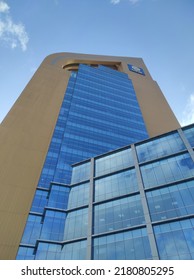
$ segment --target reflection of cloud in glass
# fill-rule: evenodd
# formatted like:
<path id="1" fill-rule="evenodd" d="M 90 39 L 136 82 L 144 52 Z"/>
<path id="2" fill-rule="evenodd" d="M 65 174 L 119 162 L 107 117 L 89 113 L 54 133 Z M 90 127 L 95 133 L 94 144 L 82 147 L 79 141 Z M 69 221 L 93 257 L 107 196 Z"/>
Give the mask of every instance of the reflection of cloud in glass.
<path id="1" fill-rule="evenodd" d="M 158 234 L 156 234 L 156 240 L 159 252 L 160 258 L 163 259 L 191 259 L 191 253 L 194 253 L 194 235 L 193 228 L 191 228 L 188 224 L 187 228 L 176 230 L 169 232 L 165 232 Z M 163 232 L 164 230 L 165 225 L 161 225 L 160 227 Z M 179 221 L 177 224 L 182 226 L 183 222 Z M 171 225 L 171 230 L 174 223 L 170 223 L 169 225 Z"/>
<path id="2" fill-rule="evenodd" d="M 184 154 L 182 155 L 176 156 L 172 158 L 170 158 L 149 164 L 141 167 L 142 174 L 145 187 L 148 188 L 150 187 L 164 184 L 179 180 L 184 178 L 188 178 L 194 176 L 194 164 L 192 160 L 189 155 L 190 154 Z"/>
<path id="3" fill-rule="evenodd" d="M 153 159 L 161 157 L 167 155 L 169 155 L 182 150 L 186 148 L 185 147 L 180 137 L 177 133 L 174 133 L 158 139 L 155 139 L 146 143 L 145 143 L 138 146 L 137 145 L 138 157 L 140 161 L 144 161 Z"/>

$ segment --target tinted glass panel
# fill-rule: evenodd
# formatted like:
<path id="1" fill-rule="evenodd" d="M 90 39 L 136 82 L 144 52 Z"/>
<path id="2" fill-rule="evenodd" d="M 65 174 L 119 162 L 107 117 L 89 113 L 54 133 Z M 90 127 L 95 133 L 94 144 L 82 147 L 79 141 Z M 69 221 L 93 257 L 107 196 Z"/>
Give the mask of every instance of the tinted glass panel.
<path id="1" fill-rule="evenodd" d="M 194 219 L 189 219 L 187 220 L 186 220 L 155 226 L 154 229 L 156 237 L 157 246 L 159 251 L 160 259 L 175 259 L 173 260 L 179 259 L 181 260 L 194 259 L 194 243 L 193 239 L 194 227 Z"/>
<path id="2" fill-rule="evenodd" d="M 161 137 L 145 143 L 136 146 L 139 162 L 142 162 L 158 158 L 175 153 L 181 151 L 185 149 L 185 147 L 178 133 L 177 132 L 171 134 L 164 137 Z"/>
<path id="3" fill-rule="evenodd" d="M 49 196 L 48 206 L 53 208 L 60 209 L 67 209 L 67 205 L 68 199 L 70 188 L 68 187 L 57 185 L 53 185 L 52 184 L 51 189 Z"/>
<path id="4" fill-rule="evenodd" d="M 142 166 L 141 169 L 143 180 L 145 188 L 148 188 L 153 187 L 158 185 L 162 185 L 168 183 L 182 179 L 188 178 L 194 176 L 194 163 L 189 155 L 190 154 L 183 154 L 178 156 L 155 162 L 154 163 Z"/>
<path id="5" fill-rule="evenodd" d="M 146 229 L 138 229 L 136 230 L 128 231 L 126 232 L 108 235 L 103 237 L 95 238 L 93 242 L 93 248 L 94 252 L 93 255 L 93 259 L 104 260 L 120 260 L 124 259 L 129 260 L 140 260 L 151 259 L 152 257 Z"/>
<path id="6" fill-rule="evenodd" d="M 162 220 L 183 216 L 194 213 L 194 181 L 188 181 L 190 182 L 186 182 L 179 184 L 175 185 L 152 191 L 146 193 L 148 203 L 150 211 L 150 214 L 152 218 L 152 221 Z"/>
<path id="7" fill-rule="evenodd" d="M 99 201 L 127 194 L 132 193 L 138 190 L 136 174 L 135 168 L 127 171 L 112 175 L 95 181 L 95 201 Z"/>
<path id="8" fill-rule="evenodd" d="M 48 210 L 47 210 L 45 214 L 44 220 L 41 233 L 41 239 L 50 240 L 63 241 L 64 233 L 65 221 L 66 217 L 66 213 Z"/>
<path id="9" fill-rule="evenodd" d="M 119 229 L 131 227 L 136 225 L 140 225 L 145 223 L 142 206 L 141 204 L 140 197 L 139 195 L 134 195 L 136 196 L 133 196 L 117 200 L 116 200 L 101 204 L 95 206 L 94 211 L 94 233 L 99 233 L 106 232 Z"/>
<path id="10" fill-rule="evenodd" d="M 75 186 L 70 189 L 70 193 L 68 203 L 68 208 L 75 208 L 89 203 L 89 183 L 84 183 L 86 184 L 80 184 L 82 185 Z"/>
<path id="11" fill-rule="evenodd" d="M 64 234 L 64 240 L 69 240 L 81 237 L 86 237 L 87 233 L 88 223 L 88 208 L 84 208 L 79 210 L 70 212 L 67 214 L 66 223 Z"/>
<path id="12" fill-rule="evenodd" d="M 100 158 L 95 161 L 96 165 L 95 166 L 95 175 L 98 176 L 108 173 L 110 173 L 133 165 L 133 160 L 132 156 L 131 149 L 125 149 L 127 150 L 120 151 L 104 157 Z"/>
<path id="13" fill-rule="evenodd" d="M 185 129 L 183 129 L 183 131 L 184 133 L 191 146 L 194 147 L 194 127 L 193 126 Z"/>
<path id="14" fill-rule="evenodd" d="M 82 181 L 87 180 L 90 178 L 91 166 L 91 162 L 87 162 L 87 163 L 76 166 L 73 169 L 71 183 L 72 184 L 77 183 Z"/>
<path id="15" fill-rule="evenodd" d="M 86 259 L 86 242 L 85 240 L 83 241 L 75 242 L 66 244 L 62 246 L 57 244 L 47 243 L 39 243 L 36 255 L 36 260 L 82 260 Z"/>

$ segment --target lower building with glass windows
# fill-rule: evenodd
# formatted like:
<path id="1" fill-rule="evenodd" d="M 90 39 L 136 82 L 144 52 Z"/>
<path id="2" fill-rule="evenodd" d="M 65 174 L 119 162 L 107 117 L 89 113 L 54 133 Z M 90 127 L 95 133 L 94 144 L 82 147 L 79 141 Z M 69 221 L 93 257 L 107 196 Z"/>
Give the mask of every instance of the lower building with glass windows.
<path id="1" fill-rule="evenodd" d="M 28 221 L 18 254 L 17 259 L 65 259 L 122 260 L 135 260 L 166 259 L 183 260 L 194 259 L 194 130 L 194 124 L 162 135 L 129 145 L 73 165 L 71 184 L 59 184 L 54 182 L 50 184 L 47 206 L 43 210 L 43 218 L 36 213 L 42 208 L 41 199 L 44 195 L 44 191 L 39 190 L 40 194 L 35 203 Z M 27 248 L 25 244 L 33 241 L 38 233 L 42 227 L 40 236 L 35 245 Z"/>

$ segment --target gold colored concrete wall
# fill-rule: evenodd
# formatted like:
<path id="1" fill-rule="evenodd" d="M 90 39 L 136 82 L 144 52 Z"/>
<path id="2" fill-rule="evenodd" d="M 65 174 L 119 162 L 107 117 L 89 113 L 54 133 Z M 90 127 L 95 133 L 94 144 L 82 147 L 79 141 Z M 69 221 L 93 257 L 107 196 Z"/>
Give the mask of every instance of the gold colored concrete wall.
<path id="1" fill-rule="evenodd" d="M 56 65 L 48 65 L 45 61 L 40 67 L 0 126 L 0 219 L 0 259 L 15 259 L 15 258 L 31 205 L 40 174 L 52 135 L 67 83 L 67 79 L 64 74 L 64 70 Z"/>
<path id="2" fill-rule="evenodd" d="M 59 53 L 48 56 L 43 62 L 9 113 L 0 126 L 0 232 L 0 259 L 15 259 L 26 221 L 31 205 L 42 168 L 58 115 L 69 76 L 69 72 L 62 67 L 70 63 L 95 63 L 107 65 L 117 65 L 118 69 L 127 73 L 132 80 L 148 131 L 150 136 L 155 136 L 176 129 L 180 126 L 155 81 L 153 81 L 146 67 L 141 59 L 137 58 L 113 57 L 64 53 Z M 129 71 L 127 67 L 127 63 L 143 68 L 146 75 L 144 76 Z"/>

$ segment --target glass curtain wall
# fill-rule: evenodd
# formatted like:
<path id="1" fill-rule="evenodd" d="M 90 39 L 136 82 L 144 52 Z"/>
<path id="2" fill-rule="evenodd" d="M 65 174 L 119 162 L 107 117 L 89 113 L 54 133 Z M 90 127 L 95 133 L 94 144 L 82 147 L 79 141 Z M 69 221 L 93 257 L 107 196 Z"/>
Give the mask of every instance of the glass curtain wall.
<path id="1" fill-rule="evenodd" d="M 71 183 L 72 164 L 134 142 L 148 138 L 148 136 L 132 83 L 126 74 L 101 66 L 96 68 L 86 65 L 80 65 L 77 72 L 72 72 L 67 87 L 51 141 L 34 198 L 18 253 L 17 259 L 26 259 L 49 258 L 49 255 L 41 255 L 40 250 L 47 244 L 36 241 L 44 237 L 50 240 L 49 251 L 53 244 L 58 252 L 54 254 L 51 249 L 51 255 L 59 259 L 69 255 L 65 253 L 60 242 L 67 242 L 72 239 L 69 232 L 66 228 L 66 225 L 71 225 L 76 221 L 76 217 L 86 217 L 82 212 L 87 212 L 87 207 L 74 212 L 73 208 L 85 203 L 84 199 L 78 202 L 78 197 L 76 197 L 76 205 L 74 205 L 72 195 L 78 196 L 78 192 L 75 188 L 67 186 Z M 82 180 L 82 177 L 86 177 L 90 176 L 90 169 L 88 165 L 88 169 L 80 170 L 78 178 L 72 177 L 72 184 Z M 85 229 L 79 237 L 83 239 L 77 241 L 77 245 L 83 253 L 83 246 L 79 244 L 85 244 Z M 85 197 L 87 198 L 87 187 L 82 187 L 80 193 L 84 192 Z M 26 238 L 33 233 L 33 238 Z M 79 251 L 76 256 L 83 256 Z M 76 248 L 76 241 L 72 245 Z M 52 182 L 58 182 L 53 186 Z M 53 228 L 57 228 L 58 234 Z M 66 246 L 71 246 L 69 242 Z M 61 255 L 58 253 L 61 249 Z"/>

